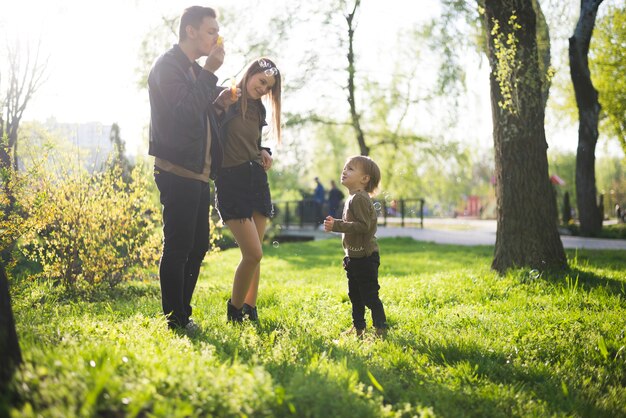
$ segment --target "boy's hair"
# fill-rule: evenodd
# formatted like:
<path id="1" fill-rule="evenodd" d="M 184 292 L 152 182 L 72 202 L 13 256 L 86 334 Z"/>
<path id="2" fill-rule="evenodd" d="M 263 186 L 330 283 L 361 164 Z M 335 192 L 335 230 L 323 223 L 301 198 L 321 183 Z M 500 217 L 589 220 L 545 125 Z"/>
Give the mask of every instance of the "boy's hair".
<path id="1" fill-rule="evenodd" d="M 358 166 L 364 173 L 370 177 L 369 182 L 365 186 L 365 190 L 371 195 L 375 194 L 376 189 L 378 188 L 381 177 L 380 170 L 378 166 L 371 158 L 367 156 L 358 155 L 356 156 L 348 157 L 348 161 Z"/>
<path id="2" fill-rule="evenodd" d="M 209 17 L 214 19 L 218 18 L 215 10 L 209 7 L 195 6 L 191 6 L 184 10 L 180 20 L 179 33 L 179 43 L 187 38 L 186 28 L 189 24 L 195 28 L 199 28 L 202 22 L 205 17 Z"/>

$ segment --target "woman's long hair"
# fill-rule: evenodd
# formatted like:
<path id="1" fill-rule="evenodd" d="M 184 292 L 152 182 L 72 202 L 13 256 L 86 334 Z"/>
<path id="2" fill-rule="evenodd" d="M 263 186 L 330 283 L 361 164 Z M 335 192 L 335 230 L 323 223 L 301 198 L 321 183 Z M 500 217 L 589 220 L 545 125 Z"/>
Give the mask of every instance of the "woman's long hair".
<path id="1" fill-rule="evenodd" d="M 268 105 L 271 105 L 272 117 L 272 122 L 271 127 L 279 144 L 281 140 L 281 120 L 280 116 L 281 110 L 281 76 L 280 72 L 272 60 L 266 57 L 262 57 L 251 62 L 238 84 L 238 86 L 241 90 L 242 94 L 241 99 L 241 106 L 242 114 L 245 118 L 247 107 L 247 102 L 248 96 L 246 87 L 250 78 L 256 74 L 263 72 L 269 76 L 273 76 L 275 81 L 274 85 L 264 98 Z"/>

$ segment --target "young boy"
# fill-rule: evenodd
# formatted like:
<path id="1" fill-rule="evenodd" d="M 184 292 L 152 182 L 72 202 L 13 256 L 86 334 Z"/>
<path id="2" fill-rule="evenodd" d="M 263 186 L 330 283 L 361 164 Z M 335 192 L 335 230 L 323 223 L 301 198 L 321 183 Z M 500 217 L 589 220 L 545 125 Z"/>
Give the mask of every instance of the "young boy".
<path id="1" fill-rule="evenodd" d="M 325 219 L 324 224 L 325 231 L 342 232 L 343 236 L 342 242 L 345 254 L 343 265 L 347 273 L 349 296 L 352 306 L 353 327 L 348 332 L 354 332 L 361 339 L 366 328 L 365 315 L 365 306 L 370 308 L 375 329 L 378 336 L 382 337 L 386 334 L 387 328 L 386 316 L 383 305 L 379 297 L 378 268 L 380 264 L 379 251 L 375 236 L 377 228 L 377 214 L 370 197 L 376 189 L 380 181 L 380 170 L 376 163 L 368 157 L 362 156 L 353 156 L 348 159 L 342 172 L 341 183 L 348 189 L 350 196 L 346 201 L 343 210 L 342 219 L 335 219 L 329 216 Z"/>

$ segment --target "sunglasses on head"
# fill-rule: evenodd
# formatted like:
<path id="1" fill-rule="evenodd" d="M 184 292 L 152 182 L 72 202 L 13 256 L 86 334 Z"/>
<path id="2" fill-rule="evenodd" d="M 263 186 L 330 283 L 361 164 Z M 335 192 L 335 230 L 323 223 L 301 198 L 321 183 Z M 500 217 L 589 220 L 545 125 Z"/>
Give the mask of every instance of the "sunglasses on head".
<path id="1" fill-rule="evenodd" d="M 263 69 L 263 73 L 267 76 L 276 76 L 278 73 L 278 69 L 270 63 L 264 59 L 260 59 L 258 60 L 257 61 L 258 65 Z"/>

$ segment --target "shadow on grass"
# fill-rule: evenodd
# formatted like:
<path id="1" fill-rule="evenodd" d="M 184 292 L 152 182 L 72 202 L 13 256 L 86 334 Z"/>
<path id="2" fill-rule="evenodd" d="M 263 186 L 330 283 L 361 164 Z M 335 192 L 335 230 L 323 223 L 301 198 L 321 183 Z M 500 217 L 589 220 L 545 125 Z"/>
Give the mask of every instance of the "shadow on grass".
<path id="1" fill-rule="evenodd" d="M 465 345 L 426 341 L 417 341 L 393 335 L 393 327 L 386 342 L 366 340 L 359 345 L 373 344 L 372 347 L 355 348 L 350 341 L 340 343 L 318 335 L 308 334 L 301 335 L 297 360 L 281 358 L 261 361 L 264 368 L 277 384 L 286 389 L 287 398 L 296 408 L 298 416 L 373 416 L 372 406 L 354 392 L 340 372 L 332 371 L 321 364 L 326 361 L 357 373 L 359 382 L 377 388 L 373 391 L 382 397 L 383 404 L 392 405 L 397 411 L 406 403 L 419 408 L 431 408 L 437 416 L 509 417 L 514 409 L 525 408 L 525 404 L 516 404 L 515 399 L 539 400 L 546 405 L 549 415 L 609 416 L 607 412 L 590 403 L 583 393 L 573 390 L 566 394 L 558 377 L 545 369 L 541 370 L 512 364 L 507 353 L 488 350 L 469 344 Z M 203 332 L 192 339 L 193 344 L 208 343 L 216 347 L 216 354 L 221 362 L 226 363 L 236 358 L 244 362 L 258 362 L 259 351 L 272 347 L 249 347 L 242 349 L 237 339 L 225 341 L 212 332 Z M 253 325 L 262 340 L 272 346 L 276 331 L 289 339 L 289 327 L 279 322 L 267 321 Z M 388 364 L 372 361 L 372 357 L 380 359 L 374 352 L 378 350 L 389 350 L 386 343 L 401 347 L 405 355 L 396 357 Z M 509 388 L 487 391 L 481 389 L 487 382 L 496 388 L 505 385 Z M 424 356 L 428 359 L 426 363 L 416 360 L 416 356 Z M 508 394 L 508 399 L 499 399 L 500 391 Z M 433 374 L 433 363 L 437 372 Z M 369 374 L 375 377 L 375 384 Z"/>
<path id="2" fill-rule="evenodd" d="M 476 246 L 472 247 L 456 245 L 447 245 L 418 241 L 408 238 L 385 238 L 378 240 L 381 256 L 381 267 L 394 264 L 394 268 L 402 266 L 395 264 L 395 258 L 406 260 L 406 255 L 411 254 L 413 262 L 426 262 L 430 260 L 444 260 L 447 266 L 454 268 L 466 267 L 477 262 L 482 262 L 486 265 L 490 265 L 493 252 L 493 246 Z M 325 240 L 321 241 L 292 244 L 288 243 L 275 247 L 264 247 L 264 257 L 271 258 L 276 257 L 298 268 L 308 268 L 312 266 L 336 263 L 343 257 L 343 250 L 339 240 Z"/>
<path id="3" fill-rule="evenodd" d="M 599 275 L 596 273 L 573 267 L 568 270 L 570 271 L 554 272 L 550 273 L 546 280 L 552 284 L 557 289 L 564 291 L 569 291 L 578 290 L 589 291 L 599 287 L 605 290 L 610 294 L 626 296 L 626 280 L 619 280 Z"/>
<path id="4" fill-rule="evenodd" d="M 309 417 L 330 416 L 336 417 L 369 416 L 379 416 L 381 405 L 375 401 L 368 400 L 371 396 L 358 395 L 354 388 L 358 382 L 353 382 L 349 375 L 356 373 L 359 381 L 368 386 L 374 386 L 368 373 L 375 377 L 379 388 L 374 390 L 384 405 L 391 405 L 398 411 L 406 402 L 417 408 L 432 408 L 437 415 L 447 416 L 451 414 L 470 416 L 484 416 L 488 411 L 490 416 L 508 416 L 496 413 L 499 404 L 494 400 L 482 398 L 470 399 L 465 392 L 453 390 L 445 385 L 434 381 L 422 372 L 406 367 L 399 370 L 388 365 L 369 365 L 367 354 L 362 354 L 357 350 L 343 347 L 326 338 L 306 333 L 306 344 L 298 353 L 298 360 L 284 359 L 272 359 L 262 363 L 265 369 L 276 383 L 286 389 L 286 397 L 295 407 L 297 416 Z M 242 361 L 252 361 L 258 353 L 253 349 L 241 350 L 238 341 L 234 340 L 224 344 L 217 335 L 205 332 L 192 339 L 195 344 L 208 343 L 216 346 L 216 354 L 221 362 L 233 361 L 235 356 Z M 280 323 L 262 323 L 254 326 L 262 336 L 264 341 L 272 340 L 272 333 L 285 330 Z M 338 371 L 324 366 L 324 362 L 333 363 Z M 378 344 L 373 341 L 366 341 L 361 344 Z"/>
<path id="5" fill-rule="evenodd" d="M 563 393 L 562 383 L 558 376 L 544 369 L 538 369 L 519 364 L 514 364 L 509 354 L 493 350 L 486 350 L 474 344 L 445 343 L 433 341 L 424 341 L 418 342 L 404 338 L 392 338 L 397 345 L 418 354 L 426 354 L 429 362 L 448 369 L 446 379 L 449 387 L 451 380 L 459 384 L 459 389 L 446 394 L 447 388 L 443 388 L 431 382 L 420 387 L 428 392 L 418 394 L 417 398 L 423 402 L 435 394 L 440 402 L 451 403 L 459 408 L 457 412 L 461 415 L 478 416 L 510 416 L 510 412 L 502 410 L 503 404 L 495 402 L 478 394 L 468 398 L 467 391 L 463 390 L 463 386 L 478 387 L 488 381 L 496 386 L 507 385 L 515 392 L 514 397 L 519 398 L 519 393 L 524 393 L 526 399 L 539 399 L 549 407 L 550 415 L 573 414 L 577 415 L 584 410 L 583 416 L 609 416 L 608 412 L 589 403 L 584 394 L 571 390 L 567 395 Z M 432 405 L 437 412 L 437 402 Z M 455 374 L 450 380 L 449 374 Z"/>

